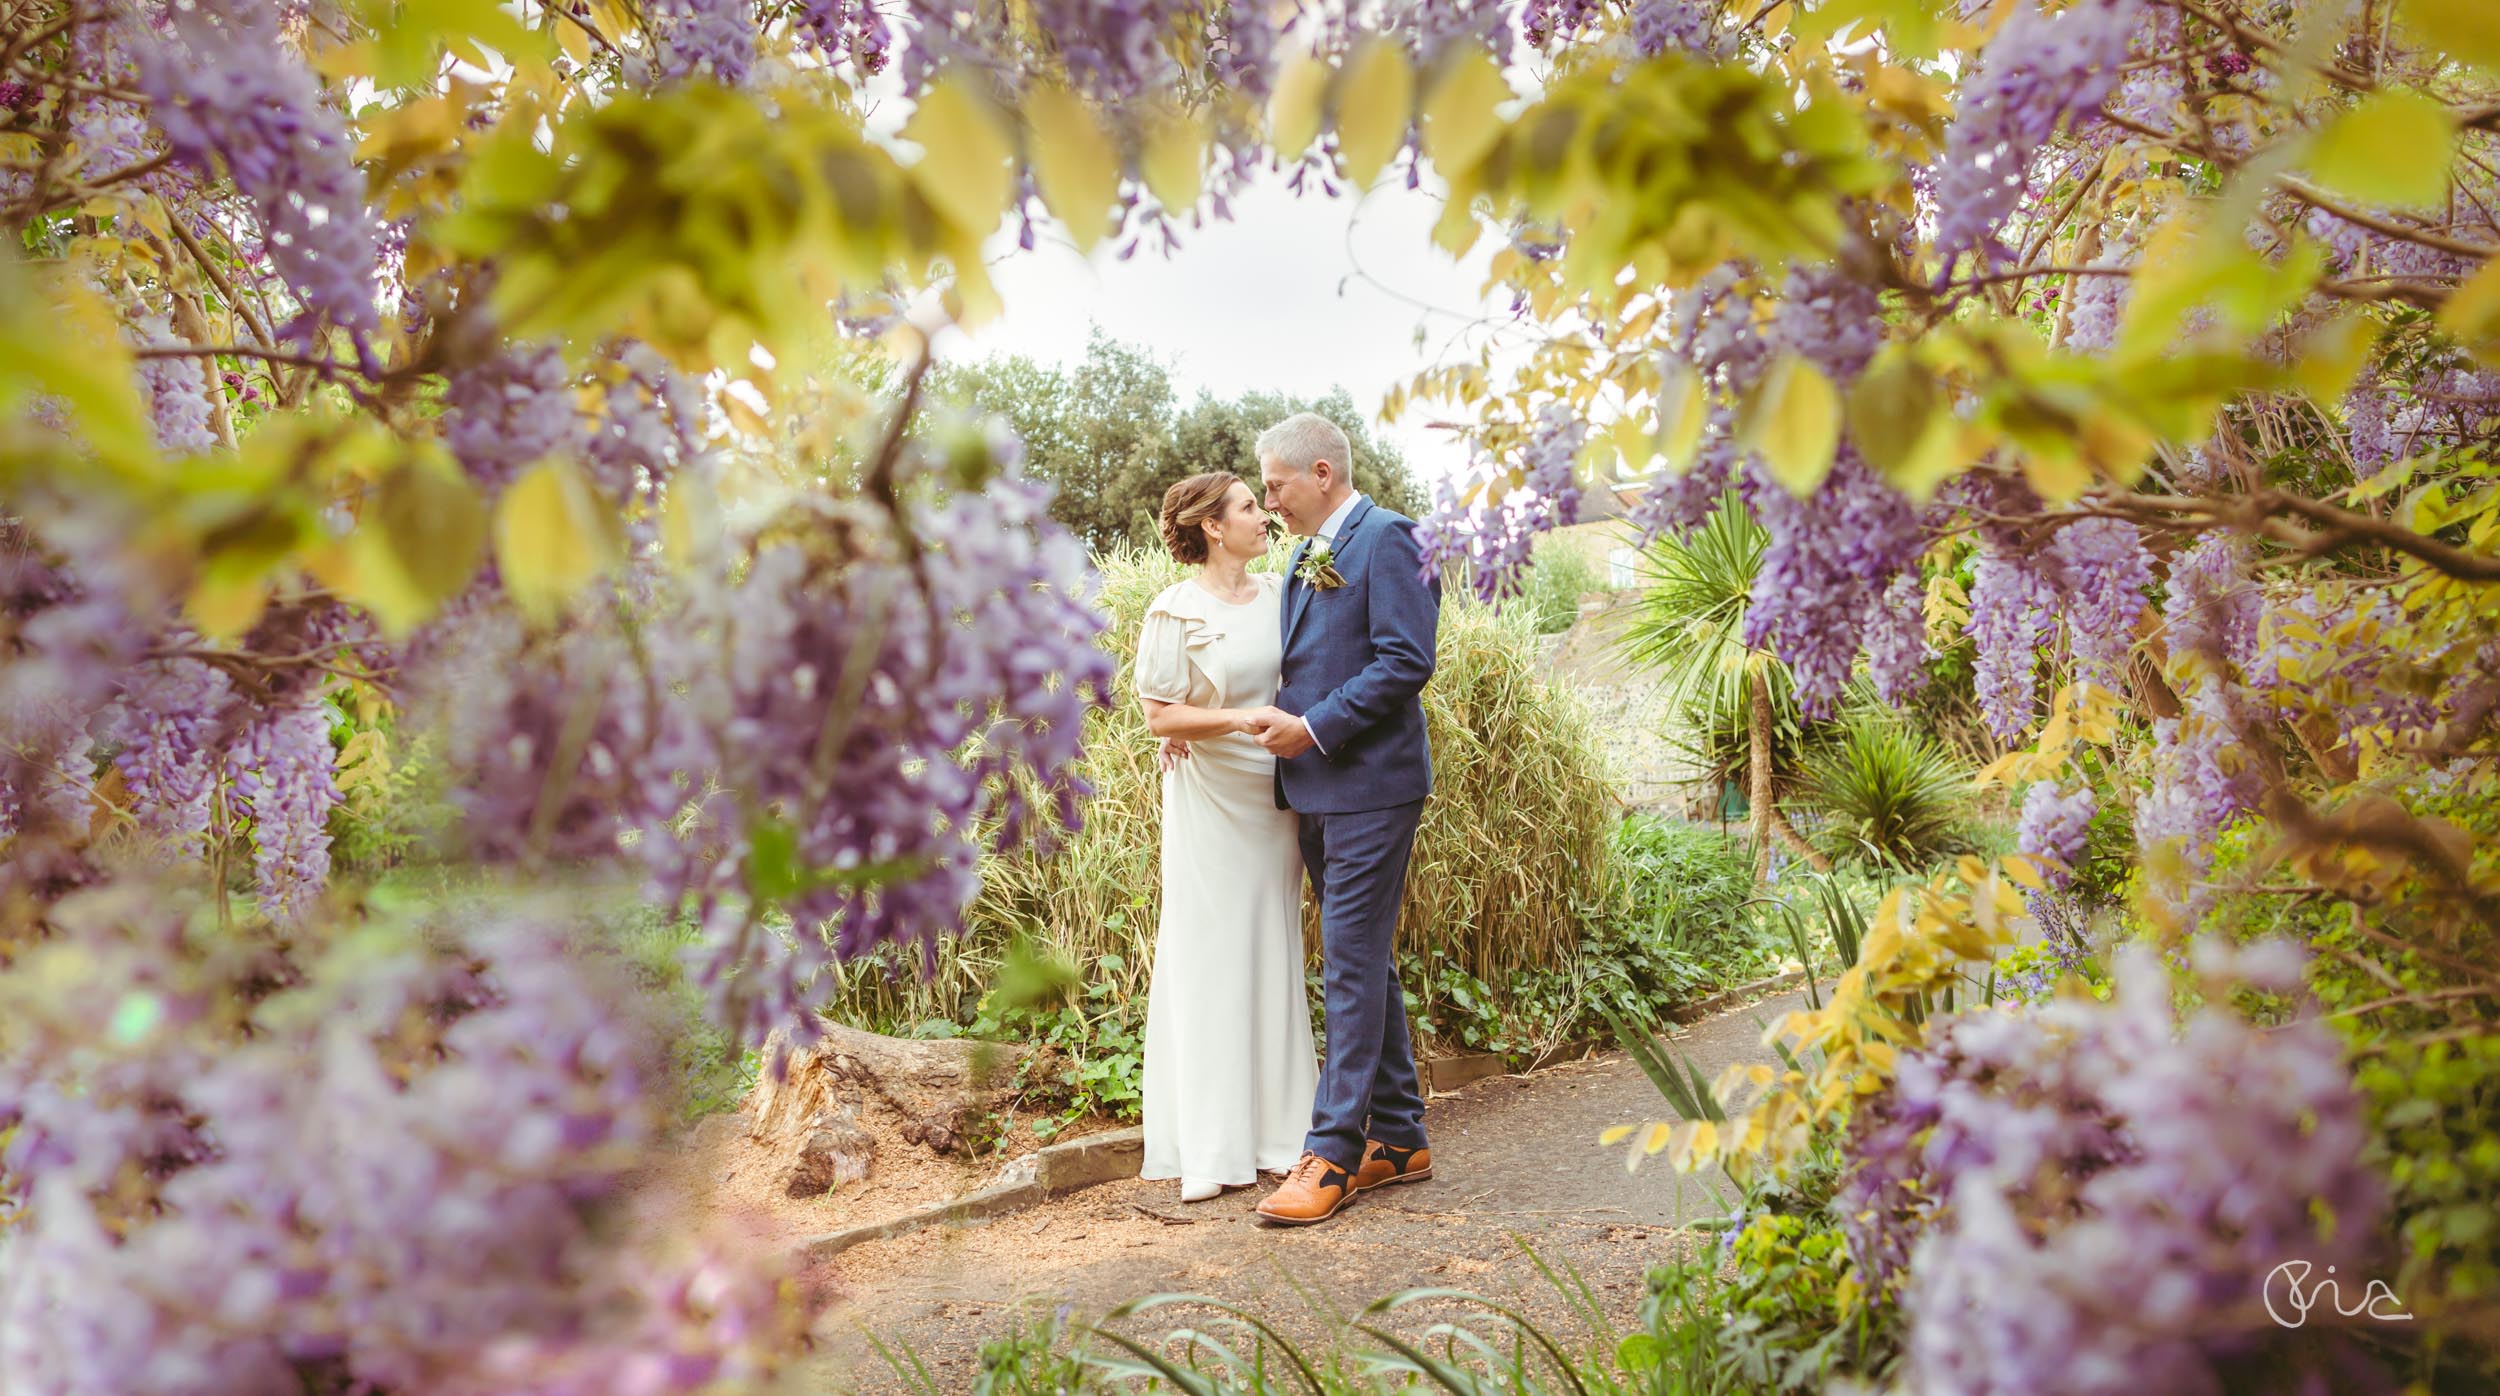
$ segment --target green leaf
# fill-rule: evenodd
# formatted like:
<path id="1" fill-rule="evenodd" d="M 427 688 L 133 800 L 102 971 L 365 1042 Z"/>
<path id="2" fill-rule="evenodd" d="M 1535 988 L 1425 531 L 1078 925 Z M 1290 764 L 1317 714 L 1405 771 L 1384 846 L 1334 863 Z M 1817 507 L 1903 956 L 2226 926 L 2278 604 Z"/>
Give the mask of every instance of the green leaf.
<path id="1" fill-rule="evenodd" d="M 1424 152 L 1444 178 L 1455 178 L 1474 169 L 1499 138 L 1502 127 L 1496 108 L 1514 94 L 1489 53 L 1473 46 L 1459 46 L 1459 56 L 1445 65 L 1423 104 L 1421 139 Z"/>
<path id="2" fill-rule="evenodd" d="M 2456 124 L 2450 109 L 2434 99 L 2408 89 L 2392 88 L 2373 93 L 2332 122 L 2318 137 L 2306 162 L 2320 184 L 2368 203 L 2415 207 L 2436 204 L 2446 196 Z"/>
<path id="3" fill-rule="evenodd" d="M 1351 59 L 1341 89 L 1338 128 L 1340 153 L 1349 179 L 1358 191 L 1368 187 L 1381 169 L 1403 144 L 1413 117 L 1414 79 L 1401 46 L 1383 38 L 1368 41 Z"/>
<path id="4" fill-rule="evenodd" d="M 1748 409 L 1742 433 L 1746 443 L 1761 454 L 1774 479 L 1800 499 L 1811 495 L 1818 489 L 1834 464 L 1841 426 L 1841 401 L 1829 380 L 1810 362 L 1795 354 L 1784 354 L 1775 361 Z"/>
<path id="5" fill-rule="evenodd" d="M 503 493 L 495 514 L 495 553 L 506 587 L 523 610 L 541 621 L 549 619 L 586 584 L 606 570 L 619 555 L 615 511 L 597 499 L 577 468 L 567 461 L 550 460 L 531 468 Z"/>
<path id="6" fill-rule="evenodd" d="M 1013 147 L 1007 126 L 991 102 L 965 77 L 945 77 L 924 94 L 901 135 L 922 147 L 923 157 L 910 169 L 914 181 L 951 221 L 985 234 L 996 226 L 1014 190 Z"/>
<path id="7" fill-rule="evenodd" d="M 783 902 L 796 894 L 804 884 L 799 861 L 797 831 L 787 821 L 765 816 L 753 822 L 748 831 L 748 852 L 745 865 L 748 888 L 760 901 Z"/>
<path id="8" fill-rule="evenodd" d="M 1029 154 L 1037 185 L 1046 205 L 1067 226 L 1080 252 L 1090 252 L 1105 232 L 1110 210 L 1118 191 L 1121 165 L 1106 136 L 1082 100 L 1064 88 L 1052 86 L 1035 90 L 1025 99 L 1024 112 L 1030 128 Z"/>

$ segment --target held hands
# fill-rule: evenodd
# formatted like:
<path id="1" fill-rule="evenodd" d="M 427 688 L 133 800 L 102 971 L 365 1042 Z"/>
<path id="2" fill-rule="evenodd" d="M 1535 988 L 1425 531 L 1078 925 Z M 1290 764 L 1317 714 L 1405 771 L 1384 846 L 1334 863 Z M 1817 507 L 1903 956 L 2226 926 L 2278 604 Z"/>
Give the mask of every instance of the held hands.
<path id="1" fill-rule="evenodd" d="M 1257 710 L 1250 714 L 1247 727 L 1261 747 L 1279 759 L 1292 759 L 1313 748 L 1314 743 L 1305 720 L 1271 705 Z"/>

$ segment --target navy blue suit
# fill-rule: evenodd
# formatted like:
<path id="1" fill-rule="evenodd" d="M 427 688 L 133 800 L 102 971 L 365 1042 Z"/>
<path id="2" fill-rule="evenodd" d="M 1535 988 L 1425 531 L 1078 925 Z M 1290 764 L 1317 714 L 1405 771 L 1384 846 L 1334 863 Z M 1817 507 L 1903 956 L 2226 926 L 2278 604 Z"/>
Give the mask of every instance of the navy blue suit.
<path id="1" fill-rule="evenodd" d="M 1394 959 L 1394 937 L 1414 835 L 1432 783 L 1421 692 L 1434 669 L 1440 587 L 1422 580 L 1415 522 L 1364 497 L 1355 502 L 1331 548 L 1343 587 L 1316 589 L 1295 576 L 1310 541 L 1295 548 L 1283 592 L 1283 657 L 1277 705 L 1304 718 L 1318 746 L 1276 766 L 1277 807 L 1296 811 L 1304 862 L 1321 903 L 1327 1047 L 1306 1148 L 1351 1171 L 1359 1165 L 1366 1136 L 1405 1150 L 1425 1145 L 1423 1099 Z"/>

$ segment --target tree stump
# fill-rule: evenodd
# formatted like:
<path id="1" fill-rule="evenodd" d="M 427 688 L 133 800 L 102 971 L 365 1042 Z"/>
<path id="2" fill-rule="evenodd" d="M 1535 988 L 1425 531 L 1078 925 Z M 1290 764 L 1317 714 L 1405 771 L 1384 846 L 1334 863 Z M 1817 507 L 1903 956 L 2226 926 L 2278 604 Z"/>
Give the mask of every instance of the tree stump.
<path id="1" fill-rule="evenodd" d="M 996 1119 L 1008 1113 L 1018 1089 L 1018 1069 L 1030 1059 L 1033 1072 L 1043 1076 L 1060 1068 L 1062 1055 L 1055 1048 L 981 1042 L 964 1039 L 901 1039 L 830 1024 L 814 1046 L 792 1053 L 786 1080 L 777 1081 L 766 1071 L 748 1102 L 751 1136 L 800 1152 L 820 1126 L 819 1117 L 837 1118 L 845 1095 L 863 1092 L 896 1113 L 904 1139 L 942 1154 L 972 1154 Z M 769 1041 L 764 1055 L 769 1062 L 783 1044 Z"/>
<path id="2" fill-rule="evenodd" d="M 782 1181 L 786 1195 L 796 1198 L 820 1196 L 843 1183 L 865 1180 L 872 1168 L 876 1147 L 874 1138 L 859 1124 L 857 1107 L 844 1105 L 838 1114 L 819 1114 Z"/>

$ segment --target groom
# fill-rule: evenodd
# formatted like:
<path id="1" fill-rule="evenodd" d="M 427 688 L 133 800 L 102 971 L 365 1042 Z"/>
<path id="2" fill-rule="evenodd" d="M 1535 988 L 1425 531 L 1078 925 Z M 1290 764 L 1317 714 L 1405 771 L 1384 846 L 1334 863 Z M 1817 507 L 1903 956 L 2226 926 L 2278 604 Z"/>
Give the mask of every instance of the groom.
<path id="1" fill-rule="evenodd" d="M 1297 812 L 1301 851 L 1322 906 L 1327 1053 L 1303 1155 L 1256 1211 L 1269 1223 L 1300 1226 L 1326 1220 L 1361 1189 L 1430 1176 L 1424 1109 L 1392 948 L 1409 856 L 1432 777 L 1421 695 L 1435 664 L 1439 587 L 1422 581 L 1415 522 L 1354 492 L 1346 434 L 1322 416 L 1302 412 L 1266 430 L 1255 444 L 1268 507 L 1306 540 L 1296 548 L 1282 592 L 1283 657 L 1277 703 L 1252 717 L 1258 742 L 1276 757 L 1277 806 Z"/>

